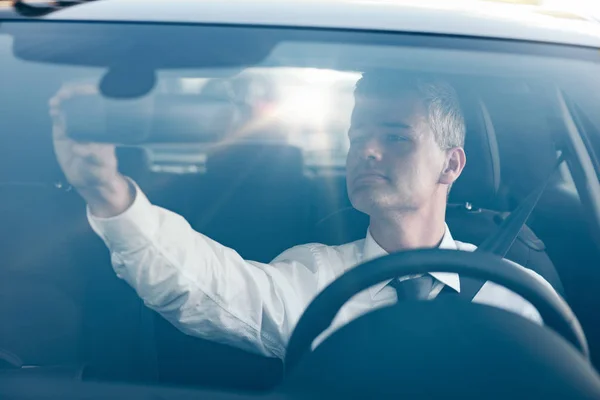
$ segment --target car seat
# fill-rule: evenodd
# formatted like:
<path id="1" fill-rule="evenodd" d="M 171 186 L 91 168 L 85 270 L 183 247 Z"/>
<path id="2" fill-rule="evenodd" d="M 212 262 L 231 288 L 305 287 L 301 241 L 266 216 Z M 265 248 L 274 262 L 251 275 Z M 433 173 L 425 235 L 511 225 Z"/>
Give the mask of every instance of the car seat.
<path id="1" fill-rule="evenodd" d="M 246 259 L 268 262 L 287 248 L 307 241 L 308 233 L 308 184 L 304 176 L 302 152 L 299 148 L 286 145 L 270 144 L 237 143 L 222 146 L 208 155 L 205 174 L 184 177 L 176 192 L 186 196 L 184 215 L 193 228 L 224 245 L 233 248 Z M 266 358 L 227 346 L 185 335 L 156 314 L 153 322 L 157 356 L 158 377 L 162 382 L 253 390 L 268 389 L 279 381 L 282 375 L 282 365 L 280 360 Z"/>

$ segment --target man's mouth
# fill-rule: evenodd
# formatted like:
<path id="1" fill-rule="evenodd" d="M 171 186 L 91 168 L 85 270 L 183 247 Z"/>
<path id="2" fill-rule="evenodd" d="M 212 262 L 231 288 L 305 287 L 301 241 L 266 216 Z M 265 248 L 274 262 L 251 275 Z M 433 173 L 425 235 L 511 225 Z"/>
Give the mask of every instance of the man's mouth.
<path id="1" fill-rule="evenodd" d="M 353 180 L 355 184 L 370 183 L 386 182 L 388 179 L 385 175 L 377 172 L 364 172 L 357 175 L 356 176 Z"/>

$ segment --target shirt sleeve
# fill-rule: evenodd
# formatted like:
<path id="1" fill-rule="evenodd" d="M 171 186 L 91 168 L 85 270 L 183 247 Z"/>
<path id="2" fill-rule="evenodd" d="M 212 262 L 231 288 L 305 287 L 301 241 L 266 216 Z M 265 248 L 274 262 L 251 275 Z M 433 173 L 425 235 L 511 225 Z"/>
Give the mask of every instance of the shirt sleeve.
<path id="1" fill-rule="evenodd" d="M 195 231 L 182 216 L 152 204 L 136 185 L 135 200 L 128 210 L 116 217 L 100 218 L 93 216 L 88 209 L 88 219 L 92 228 L 103 240 L 109 249 L 113 267 L 117 275 L 131 285 L 147 306 L 158 312 L 184 333 L 230 345 L 267 356 L 283 358 L 288 339 L 302 312 L 318 291 L 318 279 L 314 256 L 309 246 L 300 246 L 287 250 L 270 264 L 247 261 L 234 251 Z"/>

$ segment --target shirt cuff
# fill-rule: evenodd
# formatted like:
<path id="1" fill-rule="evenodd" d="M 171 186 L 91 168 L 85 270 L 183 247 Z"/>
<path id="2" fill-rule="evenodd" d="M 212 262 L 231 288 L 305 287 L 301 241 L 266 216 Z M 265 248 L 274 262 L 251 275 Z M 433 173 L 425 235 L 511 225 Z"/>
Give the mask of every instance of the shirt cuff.
<path id="1" fill-rule="evenodd" d="M 127 179 L 134 188 L 134 200 L 130 207 L 125 211 L 117 216 L 106 218 L 97 217 L 93 215 L 87 206 L 87 217 L 91 227 L 97 235 L 101 237 L 111 251 L 112 252 L 123 253 L 137 250 L 151 242 L 151 239 L 158 230 L 159 220 L 155 209 L 146 196 L 139 187 L 133 180 Z"/>

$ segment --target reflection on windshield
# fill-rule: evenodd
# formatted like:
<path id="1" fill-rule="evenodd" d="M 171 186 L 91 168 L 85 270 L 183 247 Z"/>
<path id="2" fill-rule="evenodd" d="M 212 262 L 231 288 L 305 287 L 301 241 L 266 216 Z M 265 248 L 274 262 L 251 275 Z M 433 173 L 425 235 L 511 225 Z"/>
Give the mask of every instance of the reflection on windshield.
<path id="1" fill-rule="evenodd" d="M 160 343 L 160 373 L 165 382 L 198 382 L 219 386 L 259 387 L 258 379 L 247 371 L 278 371 L 290 334 L 308 302 L 333 280 L 357 264 L 399 250 L 439 246 L 445 249 L 474 250 L 503 219 L 506 213 L 540 183 L 555 162 L 565 125 L 555 103 L 558 89 L 575 100 L 598 127 L 598 53 L 589 49 L 465 38 L 340 31 L 162 25 L 33 23 L 21 44 L 6 35 L 0 35 L 0 59 L 6 79 L 0 92 L 0 104 L 11 111 L 3 117 L 1 170 L 5 182 L 53 182 L 3 191 L 1 229 L 7 265 L 28 275 L 24 285 L 42 275 L 39 286 L 29 291 L 0 278 L 20 308 L 14 319 L 43 327 L 28 335 L 24 346 L 17 336 L 15 348 L 29 360 L 51 348 L 48 360 L 86 361 L 101 366 L 96 376 L 133 381 L 132 372 L 154 367 L 157 360 L 139 360 L 152 353 L 153 339 L 138 340 L 148 332 L 155 333 Z M 370 310 L 404 295 L 385 281 L 339 314 L 331 331 Z M 511 292 L 487 287 L 481 297 L 540 323 L 538 312 Z M 434 299 L 446 286 L 460 294 L 460 278 L 430 274 L 422 299 Z M 527 264 L 533 253 L 548 257 L 534 234 L 529 242 L 519 239 L 516 263 Z M 374 217 L 407 224 L 394 231 L 379 230 L 379 243 L 368 228 Z M 139 84 L 137 71 L 155 85 L 138 96 L 116 96 Z M 576 192 L 570 172 L 563 169 L 553 184 Z M 561 283 L 551 266 L 539 273 L 560 291 Z M 165 316 L 143 327 L 147 305 Z M 121 91 L 105 90 L 108 70 L 115 73 Z M 401 247 L 398 232 L 415 234 L 417 245 Z M 562 228 L 552 209 L 547 238 Z M 105 195 L 115 201 L 95 214 L 97 199 Z M 42 287 L 55 283 L 69 295 L 57 296 Z M 53 183 L 67 178 L 75 189 L 68 192 Z M 227 347 L 215 347 L 204 339 L 243 349 L 238 353 Z M 86 351 L 80 356 L 73 350 L 76 339 Z M 26 31 L 27 23 L 1 32 Z M 111 182 L 101 190 L 93 191 L 104 179 Z M 418 217 L 420 230 L 405 214 Z"/>
<path id="2" fill-rule="evenodd" d="M 322 166 L 343 167 L 349 144 L 347 134 L 353 102 L 352 92 L 359 73 L 309 68 L 250 68 L 231 78 L 209 78 L 160 76 L 155 89 L 142 99 L 126 100 L 111 100 L 98 93 L 92 96 L 75 96 L 63 105 L 72 126 L 83 138 L 102 135 L 108 120 L 113 134 L 120 128 L 123 136 L 132 134 L 131 126 L 138 126 L 149 118 L 153 120 L 151 136 L 160 141 L 175 137 L 186 138 L 190 143 L 183 145 L 150 144 L 144 146 L 149 152 L 153 170 L 158 171 L 164 170 L 186 172 L 201 170 L 206 152 L 215 146 L 233 142 L 267 142 L 292 145 L 302 149 L 307 167 Z M 65 82 L 61 90 L 71 86 L 96 85 L 94 80 Z"/>

